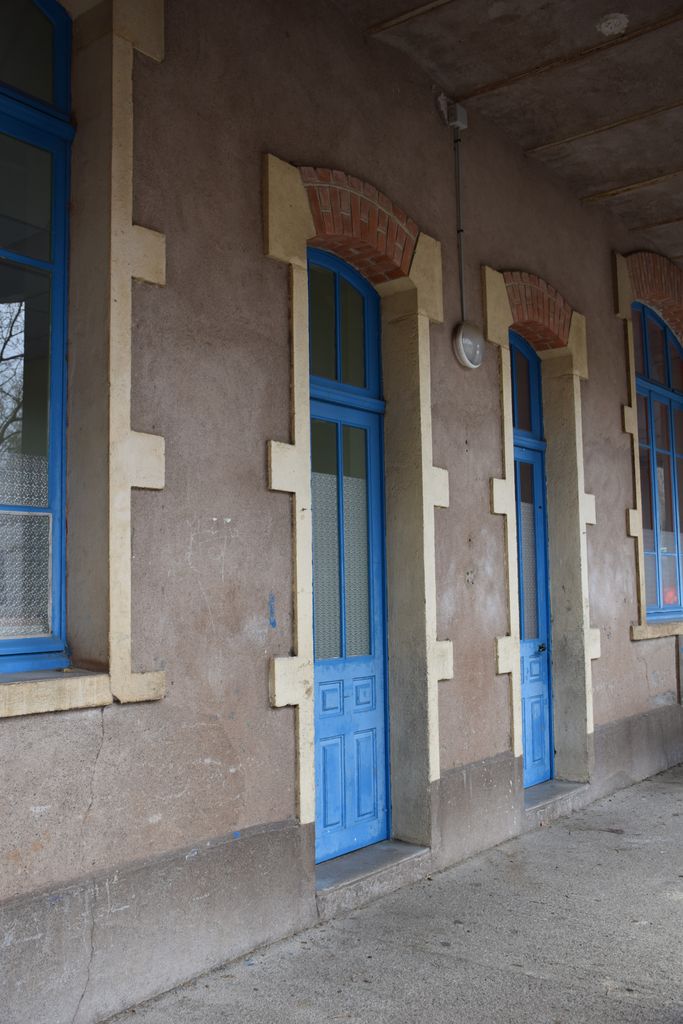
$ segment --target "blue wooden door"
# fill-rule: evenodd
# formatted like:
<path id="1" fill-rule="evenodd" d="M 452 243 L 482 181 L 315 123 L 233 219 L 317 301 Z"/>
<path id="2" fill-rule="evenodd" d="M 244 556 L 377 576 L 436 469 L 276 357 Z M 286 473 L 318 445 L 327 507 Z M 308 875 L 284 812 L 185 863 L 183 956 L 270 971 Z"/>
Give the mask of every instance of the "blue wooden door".
<path id="1" fill-rule="evenodd" d="M 537 355 L 521 337 L 511 332 L 510 341 L 513 390 L 513 405 L 520 627 L 524 786 L 529 787 L 550 779 L 552 775 L 552 727 L 550 629 L 545 468 L 545 441 L 543 435 L 540 364 Z"/>
<path id="2" fill-rule="evenodd" d="M 551 740 L 550 671 L 545 494 L 544 452 L 516 446 L 515 452 L 520 611 L 524 786 L 532 786 L 549 779 L 552 771 Z"/>
<path id="3" fill-rule="evenodd" d="M 388 834 L 386 722 L 381 463 L 381 416 L 316 401 L 312 403 L 312 485 L 314 545 L 315 745 L 317 793 L 316 820 L 316 851 L 319 862 L 384 839 Z"/>
<path id="4" fill-rule="evenodd" d="M 384 530 L 382 444 L 384 404 L 381 397 L 379 346 L 379 302 L 377 294 L 358 273 L 328 253 L 309 252 L 309 284 L 311 352 L 311 437 L 312 471 L 316 813 L 316 859 L 321 862 L 389 837 Z"/>

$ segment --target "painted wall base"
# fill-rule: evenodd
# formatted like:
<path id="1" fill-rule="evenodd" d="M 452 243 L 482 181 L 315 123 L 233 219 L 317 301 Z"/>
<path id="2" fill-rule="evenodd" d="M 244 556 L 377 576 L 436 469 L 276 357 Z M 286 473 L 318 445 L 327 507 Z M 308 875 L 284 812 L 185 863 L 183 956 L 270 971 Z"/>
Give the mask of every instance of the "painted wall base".
<path id="1" fill-rule="evenodd" d="M 595 774 L 590 787 L 591 801 L 622 788 L 626 787 L 683 762 L 683 705 L 671 703 L 652 710 L 644 714 L 631 717 L 596 728 L 594 741 L 595 753 Z"/>
<path id="2" fill-rule="evenodd" d="M 444 774 L 433 786 L 432 802 L 437 822 L 434 832 L 438 837 L 438 844 L 434 850 L 434 868 L 444 868 L 500 843 L 520 833 L 522 829 L 523 811 L 522 758 L 515 758 L 510 752 L 460 767 Z"/>
<path id="3" fill-rule="evenodd" d="M 253 830 L 183 850 L 154 861 L 125 867 L 115 873 L 0 905 L 0 987 L 1 1018 L 11 1024 L 92 1024 L 191 978 L 249 950 L 315 924 L 313 827 L 289 822 Z"/>
<path id="4" fill-rule="evenodd" d="M 0 1005 L 11 1024 L 92 1024 L 255 948 L 312 925 L 318 920 L 315 895 L 314 826 L 285 821 L 181 850 L 153 861 L 130 865 L 111 874 L 0 904 Z M 508 753 L 452 769 L 431 785 L 433 853 L 420 861 L 422 874 L 448 867 L 527 830 L 521 760 Z M 572 809 L 579 809 L 599 798 L 683 761 L 683 706 L 672 704 L 598 728 L 595 733 L 595 773 L 592 783 L 578 790 Z M 421 874 L 410 871 L 410 882 Z M 366 892 L 358 902 L 369 902 Z"/>

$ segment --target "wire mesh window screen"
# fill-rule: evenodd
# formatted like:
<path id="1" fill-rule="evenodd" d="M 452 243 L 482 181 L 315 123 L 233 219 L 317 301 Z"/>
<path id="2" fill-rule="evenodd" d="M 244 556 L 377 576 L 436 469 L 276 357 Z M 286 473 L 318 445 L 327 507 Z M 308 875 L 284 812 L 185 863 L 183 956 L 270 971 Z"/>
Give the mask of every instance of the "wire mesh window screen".
<path id="1" fill-rule="evenodd" d="M 522 583 L 523 639 L 530 639 L 538 637 L 537 563 L 537 552 L 535 495 L 533 466 L 526 462 L 519 462 L 519 523 L 521 555 L 520 575 Z"/>
<path id="2" fill-rule="evenodd" d="M 0 516 L 0 635 L 2 639 L 45 636 L 49 635 L 51 626 L 50 581 L 51 516 L 47 514 L 34 514 L 2 512 Z"/>
<path id="3" fill-rule="evenodd" d="M 350 657 L 370 654 L 369 548 L 368 531 L 368 487 L 367 474 L 366 431 L 360 428 L 344 426 L 343 431 L 344 472 L 343 483 L 344 518 L 344 566 L 345 588 L 346 656 Z"/>
<path id="4" fill-rule="evenodd" d="M 314 419 L 311 426 L 312 460 L 313 571 L 314 625 L 315 658 L 320 660 L 341 657 L 340 550 L 338 484 L 337 428 L 334 423 Z"/>

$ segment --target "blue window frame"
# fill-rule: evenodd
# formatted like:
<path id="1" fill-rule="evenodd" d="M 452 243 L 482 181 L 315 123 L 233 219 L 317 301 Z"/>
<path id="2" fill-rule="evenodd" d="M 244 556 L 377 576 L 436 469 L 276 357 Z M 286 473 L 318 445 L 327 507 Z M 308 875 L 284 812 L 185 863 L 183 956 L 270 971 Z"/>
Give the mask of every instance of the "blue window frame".
<path id="1" fill-rule="evenodd" d="M 683 346 L 665 322 L 643 303 L 634 303 L 632 316 L 635 361 L 640 464 L 642 519 L 647 620 L 679 619 L 683 617 L 683 446 Z"/>
<path id="2" fill-rule="evenodd" d="M 534 447 L 536 442 L 545 448 L 542 417 L 542 393 L 540 369 L 540 361 L 533 349 L 520 335 L 510 331 L 510 348 L 513 408 L 513 425 L 516 442 Z"/>
<path id="3" fill-rule="evenodd" d="M 309 293 L 313 559 L 313 600 L 316 799 L 316 861 L 321 862 L 384 839 L 390 835 L 390 792 L 388 767 L 388 716 L 382 435 L 384 406 L 381 377 L 380 303 L 378 294 L 356 270 L 326 251 L 308 249 Z"/>
<path id="4" fill-rule="evenodd" d="M 380 344 L 366 344 L 366 338 L 379 337 L 379 302 L 377 294 L 365 278 L 352 267 L 324 250 L 308 249 L 309 278 L 316 289 L 317 301 L 309 312 L 317 321 L 311 323 L 311 336 L 315 335 L 321 340 L 311 351 L 310 375 L 312 395 L 324 401 L 341 402 L 371 411 L 383 413 L 384 403 L 381 396 Z"/>
<path id="5" fill-rule="evenodd" d="M 0 673 L 61 668 L 68 664 L 65 624 L 65 421 L 69 155 L 73 129 L 69 121 L 71 21 L 62 7 L 52 0 L 9 0 L 0 12 L 0 38 L 12 41 L 0 54 Z"/>

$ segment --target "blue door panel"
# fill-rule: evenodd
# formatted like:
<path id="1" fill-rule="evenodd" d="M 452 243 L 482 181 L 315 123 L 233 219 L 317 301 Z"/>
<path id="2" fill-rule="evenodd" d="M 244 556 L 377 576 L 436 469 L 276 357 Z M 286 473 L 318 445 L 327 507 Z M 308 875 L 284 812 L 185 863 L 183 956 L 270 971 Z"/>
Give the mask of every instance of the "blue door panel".
<path id="1" fill-rule="evenodd" d="M 547 563 L 544 452 L 515 446 L 515 454 L 518 542 L 521 675 L 524 762 L 524 786 L 529 787 L 550 779 L 552 773 L 550 678 L 550 643 Z M 529 483 L 532 487 L 533 501 L 522 501 L 524 497 L 529 498 Z"/>
<path id="2" fill-rule="evenodd" d="M 362 732 L 358 732 L 355 736 L 355 758 L 356 816 L 357 820 L 377 817 L 377 772 L 376 745 L 377 737 L 375 728 Z"/>
<path id="3" fill-rule="evenodd" d="M 386 838 L 389 834 L 388 767 L 384 584 L 383 508 L 381 434 L 382 419 L 379 414 L 313 399 L 311 403 L 312 419 L 336 423 L 341 439 L 343 426 L 359 427 L 367 433 L 367 477 L 370 652 L 362 655 L 320 659 L 316 657 L 314 668 L 315 700 L 316 826 L 316 858 L 319 863 Z M 344 574 L 345 516 L 342 508 L 337 517 L 341 551 L 338 561 L 340 577 Z M 343 635 L 347 617 L 344 599 L 340 598 L 340 620 Z M 338 490 L 343 505 L 344 489 L 340 480 Z M 343 582 L 340 578 L 340 590 L 343 595 Z M 337 467 L 344 466 L 340 456 Z"/>
<path id="4" fill-rule="evenodd" d="M 316 791 L 316 860 L 324 861 L 378 841 L 389 836 L 389 799 L 387 725 L 385 573 L 382 440 L 384 403 L 381 396 L 380 320 L 379 295 L 359 273 L 328 252 L 308 250 L 311 374 L 314 626 L 314 708 Z"/>
<path id="5" fill-rule="evenodd" d="M 321 794 L 321 812 L 320 819 L 324 828 L 328 830 L 339 830 L 343 824 L 344 792 L 344 736 L 336 736 L 322 741 L 320 745 L 321 771 Z"/>

